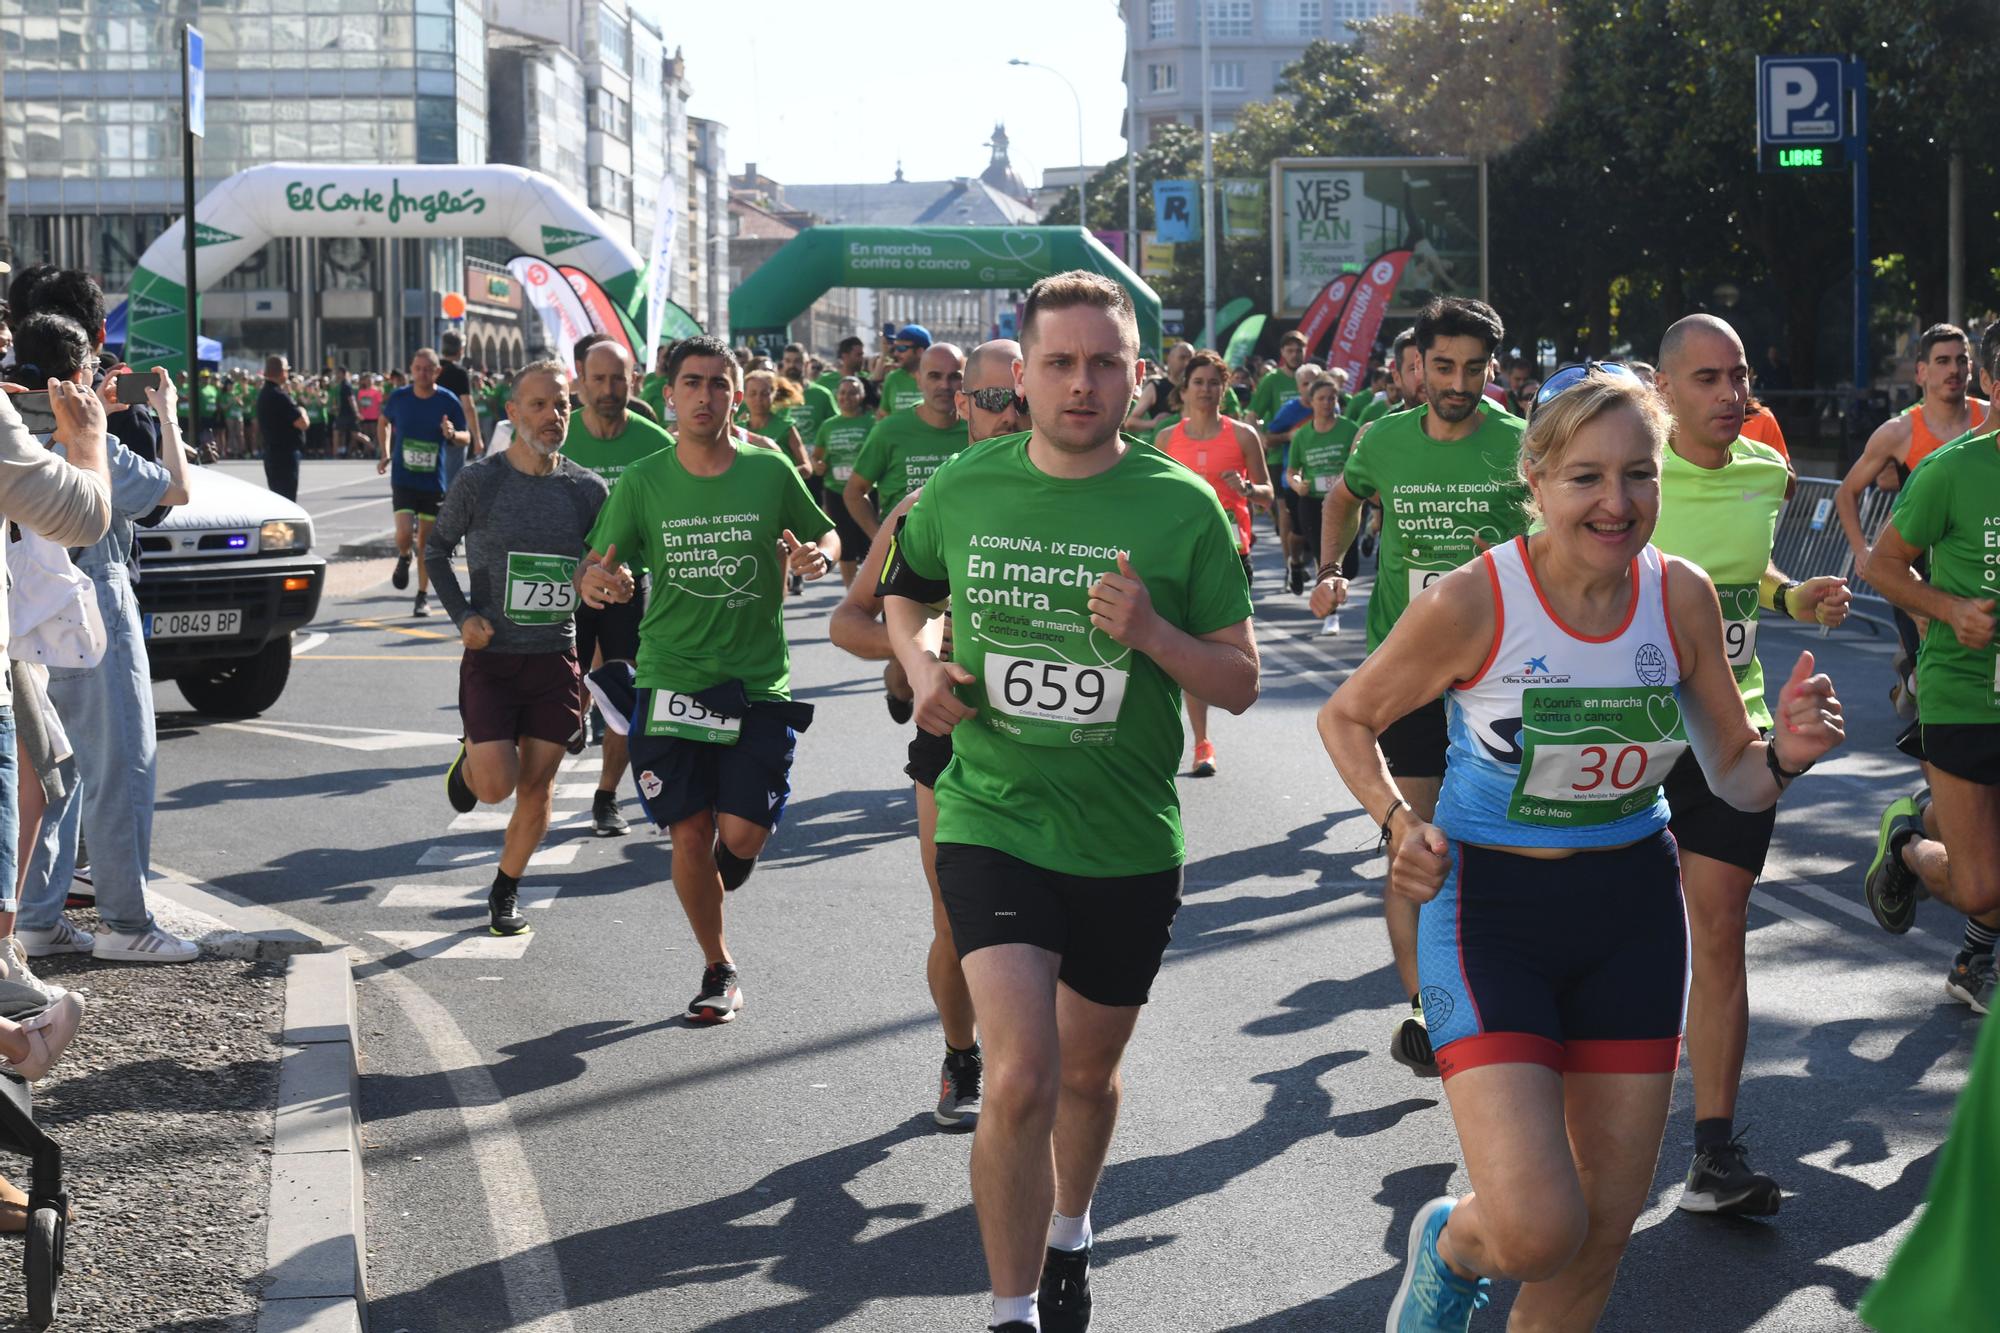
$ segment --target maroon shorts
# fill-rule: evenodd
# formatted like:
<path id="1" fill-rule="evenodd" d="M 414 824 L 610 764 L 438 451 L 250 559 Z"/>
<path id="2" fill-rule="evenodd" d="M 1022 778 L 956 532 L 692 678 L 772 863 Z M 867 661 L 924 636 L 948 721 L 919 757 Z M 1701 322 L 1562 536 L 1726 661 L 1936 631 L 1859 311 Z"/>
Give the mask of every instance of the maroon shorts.
<path id="1" fill-rule="evenodd" d="M 467 649 L 461 661 L 459 704 L 468 742 L 473 744 L 529 737 L 567 746 L 580 735 L 583 724 L 583 688 L 577 659 L 572 649 L 557 653 L 508 653 Z"/>

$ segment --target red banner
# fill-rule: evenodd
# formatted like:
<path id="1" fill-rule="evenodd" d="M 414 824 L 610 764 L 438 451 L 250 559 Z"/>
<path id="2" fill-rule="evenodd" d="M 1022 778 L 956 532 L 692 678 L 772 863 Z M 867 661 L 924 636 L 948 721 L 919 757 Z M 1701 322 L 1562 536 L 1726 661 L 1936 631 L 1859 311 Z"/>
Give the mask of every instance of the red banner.
<path id="1" fill-rule="evenodd" d="M 636 358 L 631 339 L 615 305 L 595 280 L 581 270 L 570 266 L 561 266 L 561 271 L 583 304 L 594 330 L 607 336 L 624 346 Z"/>
<path id="2" fill-rule="evenodd" d="M 1345 368 L 1350 386 L 1364 386 L 1363 375 L 1391 299 L 1412 253 L 1408 248 L 1385 252 L 1365 265 L 1335 329 L 1327 369 Z"/>
<path id="3" fill-rule="evenodd" d="M 1350 294 L 1360 275 L 1343 273 L 1326 284 L 1305 311 L 1297 329 L 1306 339 L 1306 356 L 1309 361 L 1315 356 L 1322 340 L 1340 317 Z"/>

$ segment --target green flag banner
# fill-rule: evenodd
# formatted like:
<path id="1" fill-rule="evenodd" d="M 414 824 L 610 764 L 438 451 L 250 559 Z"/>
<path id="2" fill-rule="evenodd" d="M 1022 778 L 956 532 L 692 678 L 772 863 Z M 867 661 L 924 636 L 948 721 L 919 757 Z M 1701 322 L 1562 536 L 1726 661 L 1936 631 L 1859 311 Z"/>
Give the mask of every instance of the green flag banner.
<path id="1" fill-rule="evenodd" d="M 1245 365 L 1262 332 L 1267 321 L 1267 315 L 1257 314 L 1244 319 L 1230 339 L 1225 354 L 1225 359 L 1233 368 Z"/>

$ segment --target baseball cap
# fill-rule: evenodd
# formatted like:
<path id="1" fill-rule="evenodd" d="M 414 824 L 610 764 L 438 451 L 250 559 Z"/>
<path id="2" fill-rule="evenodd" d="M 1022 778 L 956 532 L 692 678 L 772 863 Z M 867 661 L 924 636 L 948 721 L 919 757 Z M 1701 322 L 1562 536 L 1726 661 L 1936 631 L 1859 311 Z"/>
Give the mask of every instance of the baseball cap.
<path id="1" fill-rule="evenodd" d="M 894 341 L 907 342 L 928 349 L 934 340 L 928 330 L 919 324 L 905 324 L 894 337 Z"/>

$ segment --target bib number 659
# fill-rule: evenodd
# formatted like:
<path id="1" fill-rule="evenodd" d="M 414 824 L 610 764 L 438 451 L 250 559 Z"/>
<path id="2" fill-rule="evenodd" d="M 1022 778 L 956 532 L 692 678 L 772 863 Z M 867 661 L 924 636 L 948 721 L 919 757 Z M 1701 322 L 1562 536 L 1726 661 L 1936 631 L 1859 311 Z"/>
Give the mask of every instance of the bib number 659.
<path id="1" fill-rule="evenodd" d="M 1000 711 L 1016 716 L 1079 724 L 1112 722 L 1117 718 L 1127 677 L 1125 670 L 1104 666 L 1084 666 L 988 653 L 986 660 L 990 694 Z"/>

